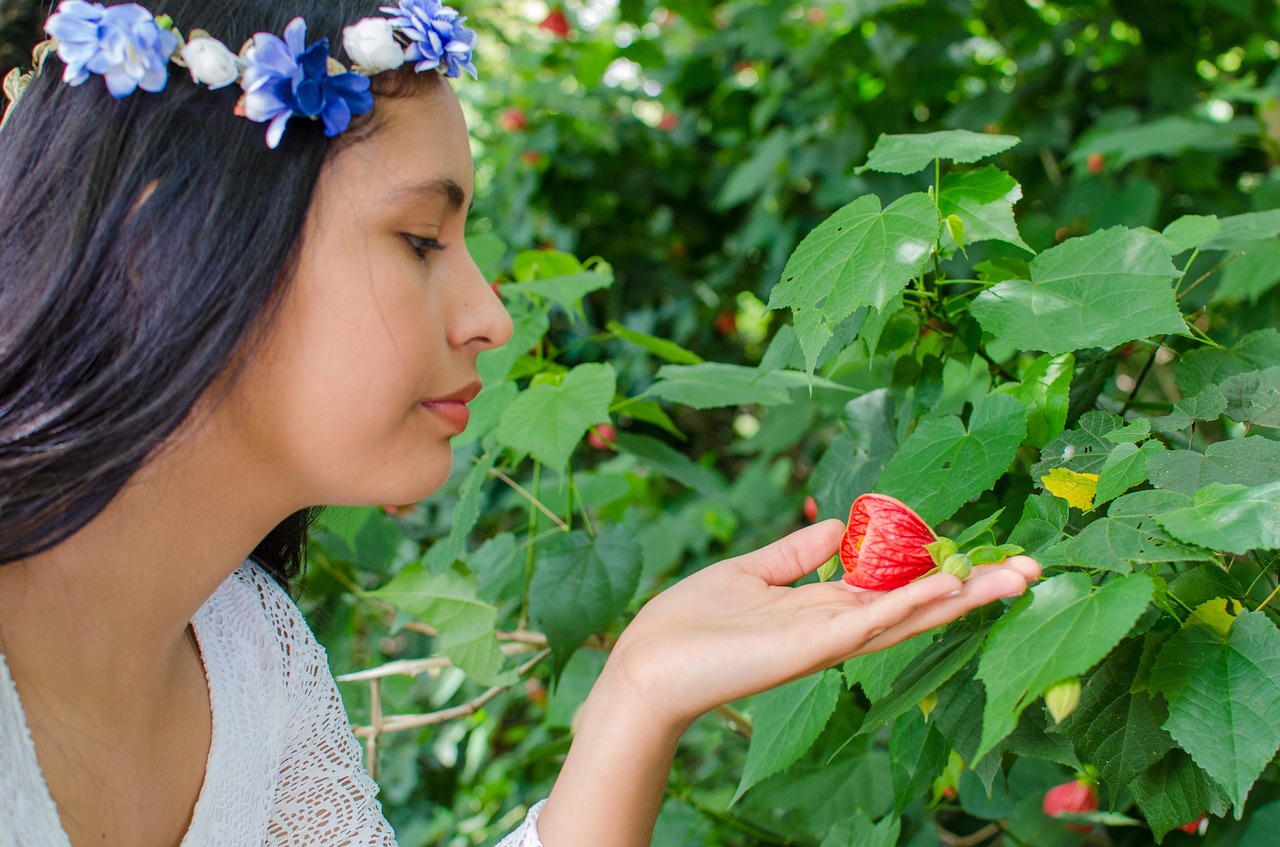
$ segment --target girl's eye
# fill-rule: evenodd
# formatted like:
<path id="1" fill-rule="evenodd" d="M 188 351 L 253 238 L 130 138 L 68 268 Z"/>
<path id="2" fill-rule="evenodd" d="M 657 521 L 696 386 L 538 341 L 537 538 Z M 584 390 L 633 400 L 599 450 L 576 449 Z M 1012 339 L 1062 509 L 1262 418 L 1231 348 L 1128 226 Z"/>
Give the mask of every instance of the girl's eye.
<path id="1" fill-rule="evenodd" d="M 445 246 L 438 240 L 434 238 L 427 238 L 404 233 L 404 238 L 410 247 L 419 259 L 425 259 L 429 253 L 443 250 Z"/>

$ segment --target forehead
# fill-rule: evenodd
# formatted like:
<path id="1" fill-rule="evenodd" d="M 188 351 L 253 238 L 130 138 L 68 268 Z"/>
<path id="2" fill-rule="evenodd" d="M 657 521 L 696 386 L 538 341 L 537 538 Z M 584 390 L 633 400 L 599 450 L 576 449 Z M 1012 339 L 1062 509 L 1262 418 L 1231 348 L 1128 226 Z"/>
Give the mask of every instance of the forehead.
<path id="1" fill-rule="evenodd" d="M 468 132 L 461 106 L 447 83 L 423 87 L 409 96 L 385 96 L 377 98 L 375 119 L 368 135 L 345 146 L 330 158 L 325 166 L 322 181 L 341 186 L 344 191 L 379 195 L 379 202 L 402 204 L 438 199 L 451 207 L 462 207 L 471 199 L 473 168 Z"/>

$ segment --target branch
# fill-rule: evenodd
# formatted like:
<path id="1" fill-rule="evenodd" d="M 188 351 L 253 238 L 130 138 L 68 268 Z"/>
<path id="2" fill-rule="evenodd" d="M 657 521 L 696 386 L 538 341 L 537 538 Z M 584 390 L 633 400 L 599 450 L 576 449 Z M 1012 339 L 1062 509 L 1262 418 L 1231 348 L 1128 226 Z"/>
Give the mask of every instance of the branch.
<path id="1" fill-rule="evenodd" d="M 495 468 L 490 468 L 488 474 L 502 481 L 510 487 L 536 507 L 563 531 L 568 532 L 569 528 L 566 522 L 546 506 L 530 492 L 503 472 Z"/>

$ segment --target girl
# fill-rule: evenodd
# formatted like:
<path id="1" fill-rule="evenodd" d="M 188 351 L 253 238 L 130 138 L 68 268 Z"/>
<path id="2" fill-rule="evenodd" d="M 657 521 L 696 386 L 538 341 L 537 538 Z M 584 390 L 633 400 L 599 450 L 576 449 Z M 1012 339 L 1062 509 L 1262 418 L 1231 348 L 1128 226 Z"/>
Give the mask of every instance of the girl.
<path id="1" fill-rule="evenodd" d="M 299 566 L 309 507 L 409 502 L 428 496 L 450 473 L 450 438 L 461 432 L 478 389 L 475 356 L 508 340 L 511 322 L 467 253 L 462 235 L 474 185 L 466 126 L 452 90 L 440 77 L 469 73 L 474 36 L 438 0 L 404 0 L 380 14 L 373 0 L 165 0 L 185 43 L 140 5 L 103 6 L 68 0 L 47 25 L 58 42 L 0 130 L 0 566 L 0 845 L 393 844 L 324 657 L 285 590 Z M 967 582 L 939 574 L 891 592 L 857 592 L 840 583 L 785 587 L 833 555 L 843 527 L 830 520 L 692 576 L 649 603 L 624 632 L 583 710 L 573 745 L 553 792 L 506 845 L 647 845 L 678 737 L 701 712 L 908 638 L 997 598 L 1020 594 L 1039 569 L 1025 557 L 976 571 Z M 254 39 L 238 59 L 225 49 Z"/>

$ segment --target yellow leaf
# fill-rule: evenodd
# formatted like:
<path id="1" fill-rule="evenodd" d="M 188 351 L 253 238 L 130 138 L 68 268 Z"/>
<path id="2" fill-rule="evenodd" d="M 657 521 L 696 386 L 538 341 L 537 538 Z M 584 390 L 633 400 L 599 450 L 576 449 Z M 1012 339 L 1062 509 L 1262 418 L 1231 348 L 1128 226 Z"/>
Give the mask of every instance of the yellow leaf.
<path id="1" fill-rule="evenodd" d="M 1235 614 L 1228 609 L 1229 603 L 1228 598 L 1217 598 L 1208 601 L 1196 607 L 1192 616 L 1188 618 L 1184 625 L 1190 625 L 1194 619 L 1208 625 L 1217 631 L 1223 638 L 1227 638 L 1232 623 L 1241 608 L 1239 602 L 1231 599 L 1230 603 L 1235 610 Z"/>
<path id="2" fill-rule="evenodd" d="M 1070 506 L 1075 507 L 1087 512 L 1092 509 L 1099 476 L 1092 473 L 1079 473 L 1063 468 L 1055 468 L 1046 475 L 1041 477 L 1041 481 L 1047 491 L 1056 496 L 1066 500 Z"/>

